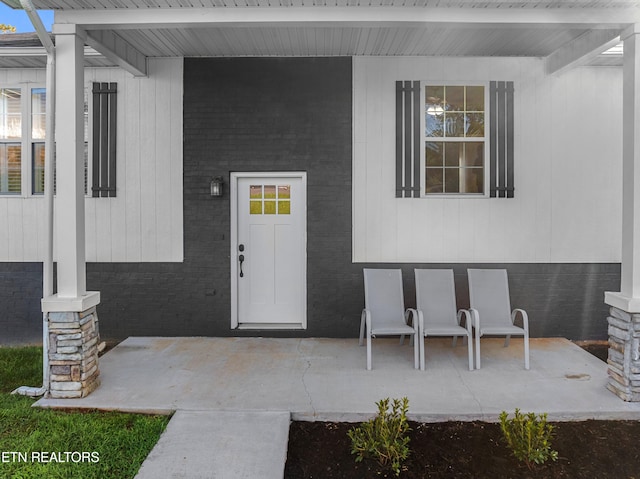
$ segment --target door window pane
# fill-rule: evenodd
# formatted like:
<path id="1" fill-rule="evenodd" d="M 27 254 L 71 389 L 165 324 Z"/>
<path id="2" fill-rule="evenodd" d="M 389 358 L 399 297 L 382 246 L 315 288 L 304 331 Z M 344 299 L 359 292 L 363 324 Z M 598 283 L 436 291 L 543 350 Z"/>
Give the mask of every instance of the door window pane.
<path id="1" fill-rule="evenodd" d="M 250 201 L 250 214 L 253 215 L 261 215 L 262 213 L 262 202 L 260 201 Z"/>
<path id="2" fill-rule="evenodd" d="M 278 201 L 278 214 L 282 215 L 286 215 L 290 214 L 290 201 Z"/>
<path id="3" fill-rule="evenodd" d="M 264 188 L 264 198 L 271 199 L 275 199 L 276 197 L 276 186 L 274 185 L 265 185 Z"/>
<path id="4" fill-rule="evenodd" d="M 250 215 L 262 215 L 262 185 L 250 185 L 249 189 L 250 199 Z"/>
<path id="5" fill-rule="evenodd" d="M 279 185 L 278 188 L 278 198 L 281 199 L 289 199 L 290 197 L 290 186 L 288 185 Z"/>
<path id="6" fill-rule="evenodd" d="M 270 200 L 264 202 L 264 214 L 276 214 L 276 201 L 272 200 Z"/>
<path id="7" fill-rule="evenodd" d="M 250 199 L 249 203 L 250 209 L 250 214 L 254 215 L 276 215 L 289 215 L 291 211 L 291 189 L 290 185 L 251 185 L 249 188 Z"/>
<path id="8" fill-rule="evenodd" d="M 251 199 L 262 198 L 262 186 L 260 185 L 251 185 L 250 188 L 250 197 Z"/>
<path id="9" fill-rule="evenodd" d="M 290 200 L 291 196 L 290 185 L 278 185 L 278 215 L 286 215 L 290 214 Z"/>

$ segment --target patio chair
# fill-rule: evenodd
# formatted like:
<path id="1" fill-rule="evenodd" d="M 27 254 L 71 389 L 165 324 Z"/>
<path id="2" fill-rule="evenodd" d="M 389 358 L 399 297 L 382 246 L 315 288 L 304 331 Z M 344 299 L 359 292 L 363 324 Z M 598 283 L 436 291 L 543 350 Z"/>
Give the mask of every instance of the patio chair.
<path id="1" fill-rule="evenodd" d="M 470 310 L 473 320 L 473 327 L 475 331 L 476 368 L 480 369 L 481 365 L 480 352 L 480 337 L 484 335 L 505 335 L 505 348 L 509 345 L 511 335 L 523 336 L 525 369 L 529 370 L 529 333 L 528 316 L 525 310 L 519 309 L 511 310 L 507 271 L 503 269 L 468 269 L 469 292 L 470 298 Z M 516 326 L 515 322 L 519 312 L 522 319 L 523 327 Z"/>
<path id="2" fill-rule="evenodd" d="M 418 369 L 419 353 L 419 344 L 417 340 L 418 326 L 416 322 L 412 325 L 408 324 L 411 313 L 415 314 L 415 310 L 405 311 L 401 269 L 368 269 L 363 269 L 364 275 L 365 307 L 362 312 L 359 343 L 362 347 L 365 333 L 366 331 L 367 355 L 367 370 L 372 368 L 371 338 L 379 336 L 401 336 L 400 343 L 403 344 L 405 335 L 411 336 L 414 349 L 414 367 Z"/>
<path id="3" fill-rule="evenodd" d="M 427 337 L 436 336 L 453 336 L 453 347 L 455 347 L 458 336 L 462 336 L 467 338 L 469 370 L 474 370 L 473 361 L 471 318 L 467 310 L 461 309 L 456 312 L 456 302 L 453 269 L 415 269 L 416 298 L 419 329 L 419 335 L 421 339 L 420 358 L 420 369 L 425 370 L 425 350 Z M 465 326 L 460 325 L 463 315 L 465 319 Z"/>

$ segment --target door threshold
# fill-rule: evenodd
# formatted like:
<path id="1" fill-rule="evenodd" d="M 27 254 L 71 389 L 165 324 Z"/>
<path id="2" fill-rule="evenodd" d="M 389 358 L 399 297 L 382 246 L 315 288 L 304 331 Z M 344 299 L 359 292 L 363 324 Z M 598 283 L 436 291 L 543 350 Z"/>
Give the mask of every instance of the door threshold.
<path id="1" fill-rule="evenodd" d="M 242 323 L 238 325 L 237 329 L 244 330 L 302 330 L 307 329 L 300 323 Z"/>

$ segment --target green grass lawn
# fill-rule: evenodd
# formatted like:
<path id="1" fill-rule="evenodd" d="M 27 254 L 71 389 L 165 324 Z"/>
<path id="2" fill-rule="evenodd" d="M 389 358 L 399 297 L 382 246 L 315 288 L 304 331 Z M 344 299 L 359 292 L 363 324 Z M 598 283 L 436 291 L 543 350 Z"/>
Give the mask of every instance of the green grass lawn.
<path id="1" fill-rule="evenodd" d="M 133 478 L 166 427 L 170 417 L 108 412 L 70 412 L 47 410 L 32 407 L 34 399 L 10 394 L 13 389 L 23 385 L 39 387 L 42 383 L 42 349 L 37 347 L 21 347 L 17 348 L 0 348 L 0 478 L 76 479 Z"/>

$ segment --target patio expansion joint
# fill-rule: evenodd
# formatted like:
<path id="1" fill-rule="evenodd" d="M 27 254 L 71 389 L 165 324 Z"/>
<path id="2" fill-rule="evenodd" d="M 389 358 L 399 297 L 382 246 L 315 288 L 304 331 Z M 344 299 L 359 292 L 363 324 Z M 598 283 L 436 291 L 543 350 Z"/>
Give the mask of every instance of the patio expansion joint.
<path id="1" fill-rule="evenodd" d="M 297 351 L 300 357 L 306 364 L 305 368 L 301 376 L 301 382 L 305 393 L 308 399 L 309 405 L 312 411 L 314 417 L 317 415 L 312 396 L 308 389 L 306 381 L 306 375 L 311 367 L 311 362 L 310 358 L 304 357 L 303 353 L 302 353 L 300 348 L 302 343 L 302 339 L 299 339 L 297 347 Z"/>
<path id="2" fill-rule="evenodd" d="M 479 410 L 479 414 L 484 418 L 484 413 L 483 409 L 482 404 L 475 394 L 473 389 L 469 386 L 465 379 L 464 375 L 462 375 L 460 370 L 456 367 L 453 367 L 460 381 L 464 386 L 470 394 L 473 400 L 477 405 Z M 468 371 L 472 373 L 475 372 L 475 368 L 474 371 Z"/>

